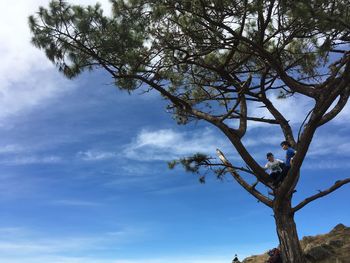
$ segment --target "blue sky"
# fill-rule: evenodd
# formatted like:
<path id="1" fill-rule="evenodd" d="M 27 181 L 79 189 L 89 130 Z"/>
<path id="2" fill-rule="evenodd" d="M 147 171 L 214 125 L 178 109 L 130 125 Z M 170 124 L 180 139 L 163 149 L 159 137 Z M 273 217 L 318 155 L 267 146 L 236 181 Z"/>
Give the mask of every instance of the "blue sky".
<path id="1" fill-rule="evenodd" d="M 2 108 L 0 115 L 0 263 L 81 263 L 143 263 L 154 262 L 187 263 L 206 262 L 217 263 L 230 262 L 236 252 L 241 257 L 264 252 L 278 243 L 271 211 L 255 200 L 230 179 L 219 181 L 209 177 L 205 185 L 199 184 L 196 176 L 185 173 L 182 169 L 168 170 L 166 161 L 200 151 L 213 155 L 217 146 L 229 155 L 231 162 L 240 163 L 239 159 L 223 136 L 213 128 L 202 122 L 179 127 L 165 110 L 165 103 L 157 94 L 151 93 L 141 95 L 137 92 L 131 96 L 111 85 L 111 80 L 102 72 L 84 75 L 70 82 L 61 77 L 41 53 L 30 45 L 26 17 L 47 1 L 33 0 L 19 0 L 4 9 L 0 29 L 0 53 L 3 60 L 0 67 L 0 101 Z M 348 106 L 338 118 L 318 132 L 302 171 L 302 175 L 295 198 L 296 202 L 348 175 L 350 150 L 349 135 L 350 108 Z M 347 208 L 350 195 L 349 186 L 345 186 L 336 192 L 305 207 L 296 217 L 300 237 L 327 232 L 338 223 L 350 224 L 350 212 Z M 264 153 L 272 150 L 277 157 L 283 158 L 284 154 L 278 146 L 282 138 L 278 129 L 252 125 L 244 142 L 263 166 L 265 162 Z M 288 101 L 279 101 L 271 96 L 296 129 L 310 106 L 310 102 L 298 97 Z M 75 2 L 87 4 L 95 1 L 84 0 Z M 264 114 L 258 109 L 253 109 L 256 114 Z M 108 7 L 107 1 L 102 1 L 104 6 Z"/>

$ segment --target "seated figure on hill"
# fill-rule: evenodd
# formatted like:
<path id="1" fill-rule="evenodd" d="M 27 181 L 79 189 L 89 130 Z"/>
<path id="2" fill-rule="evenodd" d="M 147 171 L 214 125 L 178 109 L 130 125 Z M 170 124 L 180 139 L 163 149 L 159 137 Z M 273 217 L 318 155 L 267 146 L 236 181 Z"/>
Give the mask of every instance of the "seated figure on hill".
<path id="1" fill-rule="evenodd" d="M 236 253 L 235 256 L 233 260 L 232 259 L 232 263 L 240 263 L 239 259 L 238 258 Z"/>

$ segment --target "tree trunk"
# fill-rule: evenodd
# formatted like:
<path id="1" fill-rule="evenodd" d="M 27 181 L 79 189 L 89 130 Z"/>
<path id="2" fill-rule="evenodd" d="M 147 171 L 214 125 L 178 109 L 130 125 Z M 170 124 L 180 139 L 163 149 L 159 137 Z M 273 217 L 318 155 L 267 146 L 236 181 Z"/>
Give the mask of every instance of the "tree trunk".
<path id="1" fill-rule="evenodd" d="M 294 214 L 291 209 L 290 201 L 280 205 L 280 209 L 274 208 L 274 215 L 276 223 L 276 227 L 279 240 L 280 244 L 280 250 L 282 255 L 283 263 L 304 263 L 306 262 L 302 251 L 297 232 L 296 225 L 294 221 Z"/>

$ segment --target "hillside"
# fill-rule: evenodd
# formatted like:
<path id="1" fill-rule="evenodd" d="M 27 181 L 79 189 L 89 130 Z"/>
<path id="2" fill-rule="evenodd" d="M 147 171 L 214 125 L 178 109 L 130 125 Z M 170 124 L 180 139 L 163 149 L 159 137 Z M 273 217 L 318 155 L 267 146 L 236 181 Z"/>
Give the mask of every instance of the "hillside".
<path id="1" fill-rule="evenodd" d="M 314 236 L 306 236 L 301 240 L 301 244 L 305 254 L 308 260 L 308 262 L 313 263 L 315 262 L 320 263 L 350 263 L 350 227 L 347 227 L 342 224 L 338 224 L 336 227 L 326 234 Z M 243 260 L 243 263 L 265 263 L 268 258 L 267 252 L 262 255 L 258 255 L 249 257 Z"/>

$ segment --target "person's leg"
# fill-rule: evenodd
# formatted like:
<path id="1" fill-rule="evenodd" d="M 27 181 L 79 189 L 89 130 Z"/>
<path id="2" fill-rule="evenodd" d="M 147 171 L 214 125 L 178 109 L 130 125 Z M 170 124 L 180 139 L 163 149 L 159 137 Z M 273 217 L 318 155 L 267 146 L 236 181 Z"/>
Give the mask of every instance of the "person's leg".
<path id="1" fill-rule="evenodd" d="M 270 175 L 271 180 L 274 182 L 275 181 L 277 177 L 277 173 L 276 172 L 272 172 Z"/>
<path id="2" fill-rule="evenodd" d="M 278 173 L 277 172 L 273 172 L 270 174 L 271 184 L 273 187 L 276 187 L 276 182 L 278 177 Z"/>
<path id="3" fill-rule="evenodd" d="M 281 183 L 283 179 L 283 175 L 282 172 L 276 172 L 275 180 L 274 182 L 276 188 L 280 183 Z"/>
<path id="4" fill-rule="evenodd" d="M 290 168 L 290 166 L 284 166 L 281 173 L 281 181 L 285 180 L 284 179 L 287 175 Z"/>
<path id="5" fill-rule="evenodd" d="M 281 182 L 282 182 L 284 177 L 283 176 L 282 172 L 274 172 L 273 174 L 272 172 L 273 186 L 275 188 L 277 188 Z"/>

